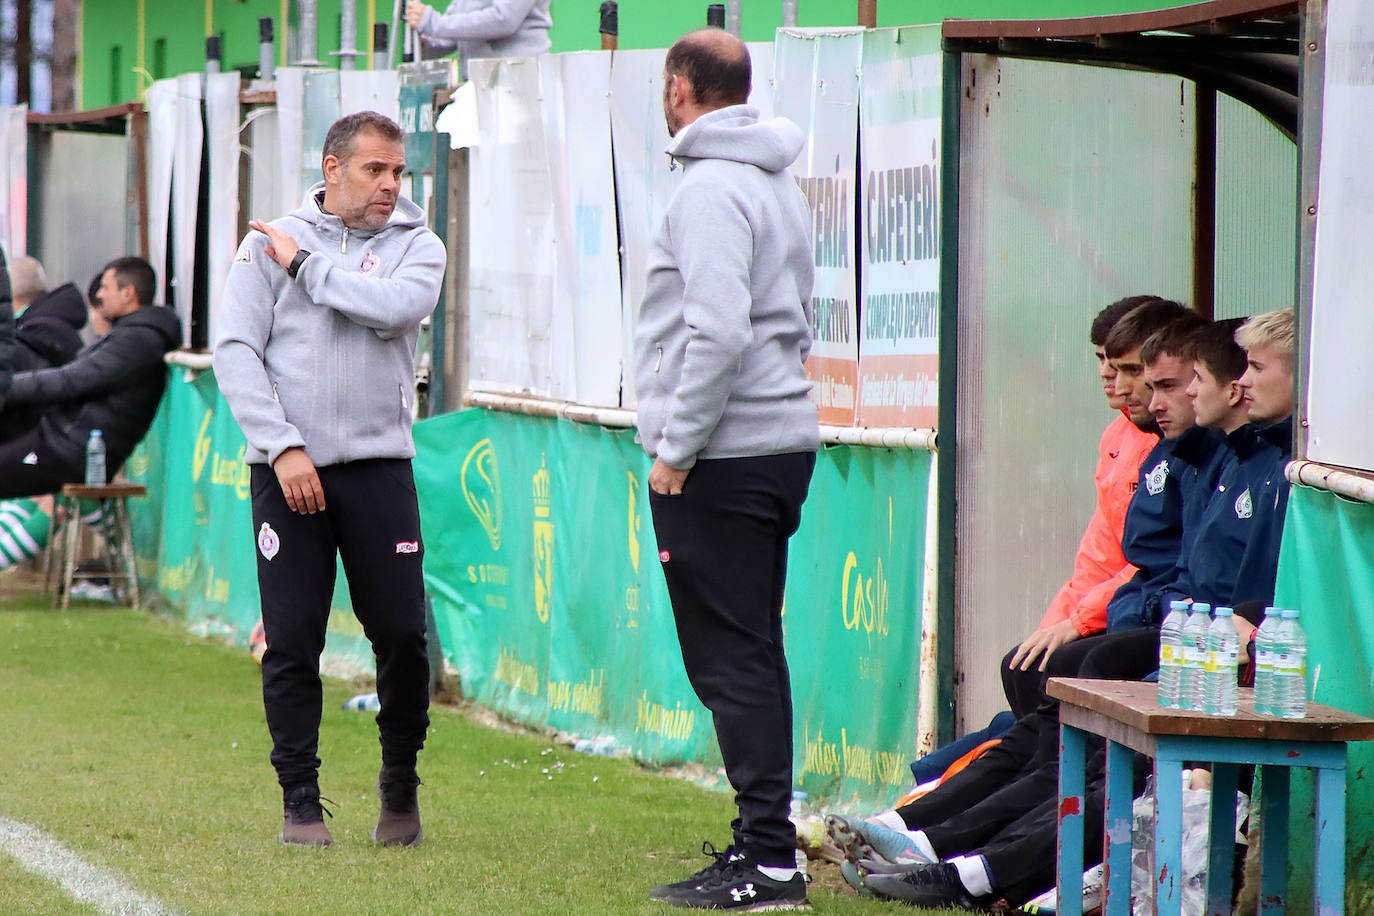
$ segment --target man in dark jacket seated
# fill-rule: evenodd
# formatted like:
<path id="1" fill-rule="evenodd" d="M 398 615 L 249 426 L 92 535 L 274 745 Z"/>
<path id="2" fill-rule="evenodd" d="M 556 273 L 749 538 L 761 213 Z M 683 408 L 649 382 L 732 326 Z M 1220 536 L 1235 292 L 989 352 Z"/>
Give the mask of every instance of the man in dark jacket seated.
<path id="1" fill-rule="evenodd" d="M 156 414 L 167 381 L 163 355 L 181 344 L 181 322 L 171 310 L 152 305 L 156 279 L 150 265 L 140 258 L 128 257 L 113 260 L 102 273 L 99 314 L 113 324 L 111 330 L 78 353 L 75 359 L 63 366 L 16 373 L 0 414 L 0 421 L 15 408 L 42 407 L 40 421 L 0 442 L 0 498 L 48 493 L 84 478 L 85 445 L 93 429 L 101 430 L 106 446 L 108 468 L 119 468 L 143 437 Z"/>
<path id="2" fill-rule="evenodd" d="M 15 324 L 15 348 L 12 370 L 17 373 L 64 365 L 72 360 L 83 346 L 79 331 L 87 324 L 86 304 L 81 292 L 70 282 L 49 291 L 42 265 L 37 259 L 25 256 L 13 260 L 9 265 L 10 282 Z M 0 441 L 6 441 L 33 427 L 42 413 L 42 406 L 15 408 L 0 413 Z"/>

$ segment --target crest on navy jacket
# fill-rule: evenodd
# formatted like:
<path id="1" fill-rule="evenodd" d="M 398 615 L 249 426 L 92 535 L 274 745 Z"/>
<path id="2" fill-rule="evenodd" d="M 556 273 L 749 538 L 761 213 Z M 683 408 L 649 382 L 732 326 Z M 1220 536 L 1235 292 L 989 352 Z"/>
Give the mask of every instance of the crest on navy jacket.
<path id="1" fill-rule="evenodd" d="M 1237 498 L 1234 504 L 1235 513 L 1238 519 L 1248 519 L 1252 517 L 1253 511 L 1252 499 L 1248 487 Z"/>
<path id="2" fill-rule="evenodd" d="M 1146 482 L 1147 492 L 1151 495 L 1159 495 L 1164 489 L 1168 478 L 1169 470 L 1167 459 L 1164 459 L 1152 470 L 1146 475 Z"/>

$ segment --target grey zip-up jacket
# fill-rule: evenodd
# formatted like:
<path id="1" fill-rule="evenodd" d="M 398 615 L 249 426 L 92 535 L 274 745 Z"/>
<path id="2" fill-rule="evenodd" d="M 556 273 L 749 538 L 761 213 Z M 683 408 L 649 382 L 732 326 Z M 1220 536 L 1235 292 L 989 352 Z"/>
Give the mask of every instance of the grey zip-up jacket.
<path id="1" fill-rule="evenodd" d="M 317 467 L 364 459 L 414 457 L 410 405 L 414 383 L 413 359 L 420 324 L 437 303 L 446 257 L 442 241 L 425 226 L 423 210 L 402 196 L 388 223 L 380 231 L 348 229 L 339 217 L 322 211 L 323 182 L 312 187 L 297 210 L 271 224 L 293 236 L 308 255 L 294 280 L 266 254 L 267 235 L 251 231 L 241 243 L 225 285 L 214 352 L 214 367 L 221 390 L 247 440 L 247 463 L 273 463 L 284 450 L 301 446 Z"/>
<path id="2" fill-rule="evenodd" d="M 535 56 L 546 53 L 550 48 L 549 30 L 552 24 L 549 0 L 454 0 L 442 15 L 432 6 L 422 17 L 417 30 L 426 44 L 442 52 L 458 51 L 465 71 L 468 60 L 479 58 Z"/>
<path id="3" fill-rule="evenodd" d="M 804 143 L 800 130 L 784 118 L 761 122 L 754 107 L 733 106 L 710 112 L 680 131 L 666 150 L 685 170 L 650 249 L 646 286 L 635 335 L 639 439 L 647 452 L 675 468 L 690 468 L 699 459 L 745 457 L 816 450 L 819 438 L 818 421 L 804 367 L 811 345 L 811 295 L 814 275 L 809 204 L 787 170 Z"/>

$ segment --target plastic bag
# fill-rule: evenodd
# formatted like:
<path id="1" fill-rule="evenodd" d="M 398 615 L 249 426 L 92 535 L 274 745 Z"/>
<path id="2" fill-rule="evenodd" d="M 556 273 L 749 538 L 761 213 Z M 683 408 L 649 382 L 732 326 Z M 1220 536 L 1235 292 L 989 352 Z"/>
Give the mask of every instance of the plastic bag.
<path id="1" fill-rule="evenodd" d="M 1181 852 L 1182 876 L 1181 913 L 1185 916 L 1202 916 L 1206 907 L 1211 788 L 1192 788 L 1192 770 L 1183 770 L 1182 814 L 1183 836 Z M 1132 915 L 1154 914 L 1155 871 L 1155 849 L 1153 834 L 1155 798 L 1153 776 L 1149 776 L 1143 795 L 1134 800 L 1132 810 L 1132 850 L 1131 861 Z M 1236 792 L 1235 806 L 1237 830 L 1236 841 L 1243 844 L 1245 840 L 1240 828 L 1249 812 L 1249 799 L 1244 793 Z M 1230 871 L 1231 862 L 1218 863 Z"/>

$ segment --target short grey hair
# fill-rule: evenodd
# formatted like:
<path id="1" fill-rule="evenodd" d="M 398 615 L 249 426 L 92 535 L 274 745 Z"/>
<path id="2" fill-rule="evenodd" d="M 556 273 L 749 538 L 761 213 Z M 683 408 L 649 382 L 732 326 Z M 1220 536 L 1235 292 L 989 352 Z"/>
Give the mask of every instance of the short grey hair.
<path id="1" fill-rule="evenodd" d="M 14 300 L 23 300 L 27 303 L 48 291 L 47 279 L 42 263 L 30 256 L 23 256 L 9 263 L 8 267 L 11 286 L 11 293 Z"/>
<path id="2" fill-rule="evenodd" d="M 333 156 L 344 164 L 352 152 L 354 138 L 363 131 L 371 131 L 392 142 L 402 142 L 403 134 L 400 128 L 392 119 L 378 112 L 368 110 L 344 116 L 331 125 L 324 141 L 322 159 Z"/>

